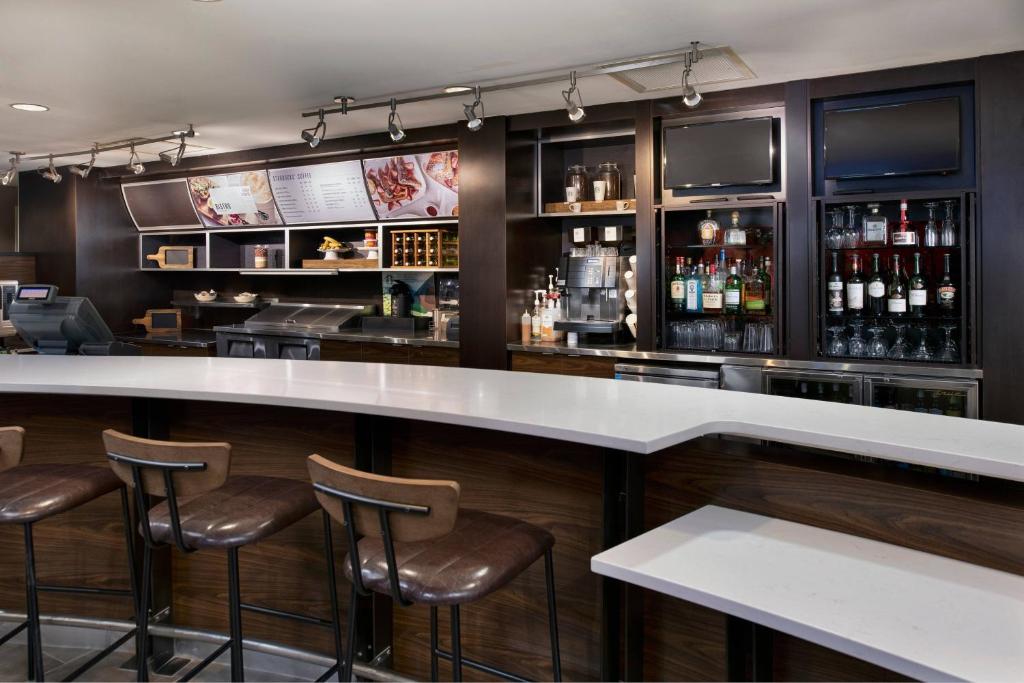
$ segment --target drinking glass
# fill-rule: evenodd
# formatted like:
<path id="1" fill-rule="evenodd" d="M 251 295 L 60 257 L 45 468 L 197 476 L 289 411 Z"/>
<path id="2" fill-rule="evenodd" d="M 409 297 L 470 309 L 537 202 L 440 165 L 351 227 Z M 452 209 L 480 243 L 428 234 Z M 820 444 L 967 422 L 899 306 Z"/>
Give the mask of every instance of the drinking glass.
<path id="1" fill-rule="evenodd" d="M 757 331 L 758 324 L 754 323 L 747 323 L 744 328 L 743 345 L 743 352 L 757 352 L 758 348 Z"/>
<path id="2" fill-rule="evenodd" d="M 938 224 L 936 220 L 936 211 L 938 207 L 938 202 L 929 202 L 924 205 L 928 210 L 928 220 L 926 224 L 924 238 L 924 245 L 928 247 L 938 246 L 940 238 L 939 233 Z"/>
<path id="3" fill-rule="evenodd" d="M 831 224 L 825 236 L 825 241 L 827 249 L 837 249 L 842 248 L 843 244 L 844 221 L 843 212 L 840 208 L 835 208 L 830 212 L 831 220 Z"/>
<path id="4" fill-rule="evenodd" d="M 828 355 L 838 357 L 847 355 L 847 343 L 843 335 L 845 328 L 844 326 L 829 326 L 828 331 L 833 335 L 828 345 L 827 352 Z"/>
<path id="5" fill-rule="evenodd" d="M 955 343 L 952 338 L 952 331 L 958 326 L 951 324 L 945 324 L 940 326 L 945 335 L 945 341 L 936 358 L 939 362 L 954 363 L 959 362 L 959 351 Z"/>
<path id="6" fill-rule="evenodd" d="M 896 332 L 896 338 L 893 346 L 888 350 L 887 358 L 894 360 L 902 360 L 907 358 L 910 350 L 905 340 L 905 332 L 907 325 L 902 323 L 893 323 L 892 326 Z"/>
<path id="7" fill-rule="evenodd" d="M 869 329 L 871 337 L 867 350 L 867 356 L 870 358 L 886 358 L 888 350 L 885 339 L 883 335 L 885 331 L 883 327 L 877 325 Z"/>
<path id="8" fill-rule="evenodd" d="M 920 335 L 919 344 L 912 354 L 911 359 L 918 361 L 929 361 L 933 359 L 933 355 L 927 345 L 927 334 L 928 328 L 922 325 L 918 327 Z"/>
<path id="9" fill-rule="evenodd" d="M 863 321 L 853 321 L 851 325 L 853 329 L 853 333 L 848 344 L 848 354 L 852 357 L 865 357 L 867 354 L 867 344 L 862 335 Z"/>
<path id="10" fill-rule="evenodd" d="M 845 226 L 842 232 L 842 242 L 841 246 L 848 249 L 858 247 L 861 240 L 860 230 L 857 226 L 857 213 L 858 207 L 854 205 L 849 205 L 845 207 L 848 214 L 848 218 Z"/>
<path id="11" fill-rule="evenodd" d="M 954 213 L 955 200 L 944 200 L 945 212 L 945 217 L 942 224 L 941 241 L 941 245 L 945 247 L 951 247 L 956 246 L 957 240 L 957 227 L 953 217 Z"/>
<path id="12" fill-rule="evenodd" d="M 774 326 L 770 323 L 765 323 L 761 325 L 760 348 L 759 350 L 763 353 L 774 353 Z"/>
<path id="13" fill-rule="evenodd" d="M 741 333 L 737 332 L 730 332 L 725 334 L 724 341 L 724 349 L 727 351 L 740 351 Z"/>

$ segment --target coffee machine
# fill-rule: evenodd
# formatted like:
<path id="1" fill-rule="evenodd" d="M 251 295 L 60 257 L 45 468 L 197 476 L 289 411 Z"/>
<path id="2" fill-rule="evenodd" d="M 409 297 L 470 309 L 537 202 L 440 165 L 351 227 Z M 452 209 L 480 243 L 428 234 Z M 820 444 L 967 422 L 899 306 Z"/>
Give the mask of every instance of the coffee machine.
<path id="1" fill-rule="evenodd" d="M 564 295 L 567 300 L 562 306 L 566 317 L 553 323 L 557 331 L 576 332 L 580 335 L 611 335 L 611 341 L 615 341 L 623 329 L 625 300 L 624 295 L 626 288 L 624 274 L 629 269 L 628 258 L 615 255 L 575 255 L 571 253 L 562 258 L 562 265 L 559 272 L 564 275 Z"/>

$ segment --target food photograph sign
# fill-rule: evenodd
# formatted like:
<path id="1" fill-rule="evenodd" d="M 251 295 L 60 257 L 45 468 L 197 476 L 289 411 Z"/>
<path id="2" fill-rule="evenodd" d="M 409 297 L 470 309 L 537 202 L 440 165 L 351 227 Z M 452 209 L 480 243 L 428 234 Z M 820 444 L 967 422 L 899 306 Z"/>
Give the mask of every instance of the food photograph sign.
<path id="1" fill-rule="evenodd" d="M 367 192 L 379 219 L 431 218 L 456 218 L 459 214 L 458 192 L 459 184 L 459 154 L 457 150 L 441 151 L 362 160 Z"/>

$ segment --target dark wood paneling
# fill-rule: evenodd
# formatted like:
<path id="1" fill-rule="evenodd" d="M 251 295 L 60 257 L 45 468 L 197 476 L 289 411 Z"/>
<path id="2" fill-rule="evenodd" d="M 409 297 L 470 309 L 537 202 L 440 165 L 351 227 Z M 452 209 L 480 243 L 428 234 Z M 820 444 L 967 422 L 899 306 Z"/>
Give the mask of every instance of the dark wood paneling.
<path id="1" fill-rule="evenodd" d="M 968 59 L 865 72 L 810 80 L 810 97 L 814 99 L 845 96 L 864 93 L 906 89 L 970 81 L 974 78 L 975 60 Z"/>
<path id="2" fill-rule="evenodd" d="M 35 172 L 22 172 L 19 177 L 20 209 L 19 250 L 37 255 L 37 278 L 44 283 L 57 285 L 62 295 L 74 295 L 76 290 L 75 182 L 78 178 L 65 172 L 63 182 L 55 184 L 43 178 Z"/>
<path id="3" fill-rule="evenodd" d="M 17 248 L 17 220 L 18 188 L 14 186 L 0 186 L 0 252 L 13 251 Z"/>
<path id="4" fill-rule="evenodd" d="M 553 353 L 519 352 L 514 352 L 509 354 L 510 358 L 509 363 L 509 369 L 513 371 L 545 373 L 554 374 L 562 374 L 560 370 L 562 366 L 561 357 Z"/>
<path id="5" fill-rule="evenodd" d="M 505 171 L 506 117 L 489 117 L 482 129 L 474 133 L 460 126 L 459 140 L 460 160 L 460 263 L 460 352 L 461 366 L 490 369 L 505 369 L 506 274 L 505 231 L 506 198 Z"/>
<path id="6" fill-rule="evenodd" d="M 811 173 L 810 168 L 810 106 L 807 81 L 795 81 L 785 85 L 785 163 L 787 199 L 781 249 L 785 256 L 784 262 L 776 270 L 776 280 L 782 283 L 781 294 L 785 312 L 785 336 L 783 352 L 790 358 L 809 359 L 816 357 L 814 346 L 814 325 L 811 305 L 816 287 L 814 264 L 816 251 L 816 220 L 810 196 Z"/>
<path id="7" fill-rule="evenodd" d="M 376 344 L 362 343 L 361 361 L 366 362 L 408 364 L 410 361 L 410 348 L 406 345 Z"/>
<path id="8" fill-rule="evenodd" d="M 976 91 L 978 110 L 980 189 L 980 218 L 979 243 L 980 289 L 978 293 L 980 324 L 978 333 L 985 378 L 982 384 L 982 412 L 984 419 L 1024 424 L 1024 401 L 1020 400 L 1021 388 L 1024 384 L 1024 365 L 1021 361 L 1020 350 L 1024 344 L 1024 297 L 1007 294 L 1007 283 L 1019 281 L 1024 263 L 1024 169 L 1024 96 L 1020 87 L 1024 80 L 1024 51 L 1010 54 L 979 58 Z"/>
<path id="9" fill-rule="evenodd" d="M 637 102 L 635 115 L 636 125 L 635 145 L 636 165 L 636 243 L 637 265 L 636 281 L 638 329 L 637 346 L 638 350 L 654 350 L 656 345 L 658 290 L 657 224 L 654 207 L 655 190 L 652 183 L 655 176 L 655 141 L 654 120 L 650 101 Z"/>
<path id="10" fill-rule="evenodd" d="M 0 280 L 15 280 L 21 283 L 34 283 L 36 280 L 36 259 L 34 255 L 21 254 L 15 253 L 8 253 L 6 254 L 0 254 Z"/>
<path id="11" fill-rule="evenodd" d="M 512 352 L 510 356 L 510 370 L 518 371 L 612 379 L 616 371 L 614 371 L 615 359 L 592 356 L 577 356 L 531 352 Z"/>
<path id="12" fill-rule="evenodd" d="M 410 363 L 417 365 L 427 365 L 451 367 L 459 367 L 459 349 L 440 347 L 412 346 L 410 350 L 409 359 Z"/>
<path id="13" fill-rule="evenodd" d="M 328 340 L 321 342 L 320 352 L 322 361 L 336 361 L 359 362 L 362 360 L 362 345 L 358 342 L 352 342 Z"/>

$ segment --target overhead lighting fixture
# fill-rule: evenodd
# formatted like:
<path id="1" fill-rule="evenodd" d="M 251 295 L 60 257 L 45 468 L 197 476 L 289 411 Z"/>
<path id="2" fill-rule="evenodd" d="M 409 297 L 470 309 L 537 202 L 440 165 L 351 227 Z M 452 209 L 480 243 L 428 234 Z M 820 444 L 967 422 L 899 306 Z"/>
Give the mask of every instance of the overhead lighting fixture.
<path id="1" fill-rule="evenodd" d="M 355 102 L 355 98 L 348 96 L 334 96 L 333 101 L 337 104 L 343 104 L 343 114 L 347 114 L 347 106 Z"/>
<path id="2" fill-rule="evenodd" d="M 13 182 L 17 175 L 17 171 L 20 160 L 21 153 L 17 152 L 11 152 L 13 155 L 9 161 L 10 167 L 0 178 L 0 185 L 7 186 Z"/>
<path id="3" fill-rule="evenodd" d="M 394 98 L 390 98 L 390 112 L 388 120 L 388 134 L 393 142 L 400 142 L 406 137 L 406 133 L 403 128 L 403 123 L 397 111 L 397 100 Z"/>
<path id="4" fill-rule="evenodd" d="M 9 105 L 10 107 L 19 111 L 34 112 L 45 112 L 49 110 L 49 107 L 44 105 L 28 103 L 14 103 Z"/>
<path id="5" fill-rule="evenodd" d="M 44 178 L 56 184 L 60 183 L 62 179 L 61 175 L 54 166 L 53 156 L 49 156 L 49 165 L 47 169 L 40 171 L 40 175 Z"/>
<path id="6" fill-rule="evenodd" d="M 699 41 L 691 41 L 691 49 L 684 59 L 684 69 L 682 77 L 683 96 L 682 98 L 683 104 L 689 108 L 695 108 L 701 104 L 703 97 L 689 81 L 692 75 L 692 68 L 701 58 L 701 52 L 698 48 Z"/>
<path id="7" fill-rule="evenodd" d="M 453 86 L 444 87 L 443 92 L 446 94 L 457 94 L 471 92 L 475 89 L 473 87 L 462 85 L 455 85 Z"/>
<path id="8" fill-rule="evenodd" d="M 475 101 L 471 104 L 464 105 L 464 113 L 467 120 L 467 127 L 470 131 L 475 132 L 483 128 L 485 113 L 481 97 L 481 90 L 480 86 L 476 86 L 475 91 Z M 478 106 L 480 110 L 479 115 L 475 112 Z"/>
<path id="9" fill-rule="evenodd" d="M 316 126 L 311 128 L 305 129 L 301 132 L 301 138 L 308 143 L 311 148 L 316 148 L 322 141 L 326 134 L 325 113 L 323 107 L 319 111 L 319 118 Z"/>
<path id="10" fill-rule="evenodd" d="M 96 162 L 98 145 L 94 144 L 94 148 L 92 153 L 90 162 L 86 165 L 79 165 L 70 167 L 69 171 L 73 174 L 85 179 L 89 176 Z"/>
<path id="11" fill-rule="evenodd" d="M 186 150 L 185 133 L 181 133 L 179 136 L 180 143 L 178 147 L 173 149 L 158 153 L 160 160 L 174 167 L 178 166 L 185 154 Z"/>
<path id="12" fill-rule="evenodd" d="M 132 171 L 136 176 L 141 174 L 146 170 L 140 159 L 133 142 L 130 147 L 130 155 L 129 162 L 126 166 L 127 169 Z"/>
<path id="13" fill-rule="evenodd" d="M 574 123 L 582 121 L 586 116 L 582 101 L 581 95 L 577 86 L 576 71 L 570 71 L 570 88 L 561 92 L 566 104 L 566 108 L 569 120 Z M 576 101 L 573 101 L 573 95 L 576 95 Z"/>

